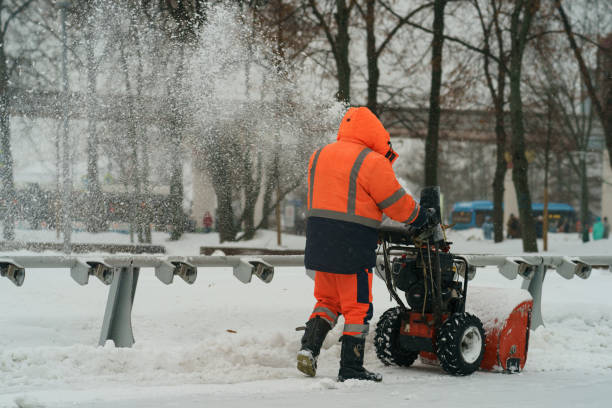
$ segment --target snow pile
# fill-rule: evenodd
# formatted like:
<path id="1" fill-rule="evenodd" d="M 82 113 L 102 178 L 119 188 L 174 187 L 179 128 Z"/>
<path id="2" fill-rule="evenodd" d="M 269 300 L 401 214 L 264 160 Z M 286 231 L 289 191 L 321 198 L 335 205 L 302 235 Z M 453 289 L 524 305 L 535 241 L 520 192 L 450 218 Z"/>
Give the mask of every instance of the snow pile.
<path id="1" fill-rule="evenodd" d="M 487 331 L 496 326 L 501 326 L 516 306 L 527 300 L 531 300 L 531 296 L 528 291 L 519 289 L 484 287 L 469 287 L 466 305 L 466 311 L 478 316 Z"/>

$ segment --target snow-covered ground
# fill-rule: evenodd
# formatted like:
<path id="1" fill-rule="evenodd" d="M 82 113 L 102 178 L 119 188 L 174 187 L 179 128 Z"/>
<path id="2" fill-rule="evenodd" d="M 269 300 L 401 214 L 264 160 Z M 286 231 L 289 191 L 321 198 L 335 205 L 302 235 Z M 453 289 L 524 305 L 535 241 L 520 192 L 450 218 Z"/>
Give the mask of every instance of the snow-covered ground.
<path id="1" fill-rule="evenodd" d="M 544 287 L 543 314 L 546 325 L 532 333 L 527 364 L 523 373 L 515 375 L 481 372 L 462 378 L 448 376 L 436 368 L 417 364 L 411 368 L 385 367 L 374 355 L 371 332 L 366 348 L 366 367 L 384 373 L 382 384 L 356 382 L 336 383 L 340 348 L 339 338 L 342 324 L 337 325 L 325 341 L 316 378 L 306 378 L 295 369 L 295 356 L 302 332 L 295 331 L 307 318 L 314 303 L 312 298 L 313 284 L 301 268 L 278 268 L 270 285 L 255 279 L 246 286 L 234 278 L 228 268 L 201 268 L 196 283 L 189 287 L 180 279 L 168 287 L 156 279 L 152 270 L 142 270 L 135 299 L 132 320 L 136 344 L 131 350 L 97 345 L 108 289 L 95 280 L 83 288 L 72 281 L 67 270 L 29 270 L 24 285 L 18 289 L 5 279 L 0 279 L 0 407 L 310 407 L 373 407 L 425 406 L 432 407 L 607 407 L 612 405 L 612 272 L 595 269 L 589 279 L 565 280 L 553 272 L 547 275 Z M 483 241 L 478 230 L 451 232 L 455 253 L 521 253 L 520 241 L 515 240 L 497 244 Z M 577 254 L 610 254 L 612 240 L 581 244 L 576 234 L 552 234 L 551 253 Z M 165 242 L 167 234 L 155 234 L 154 243 L 167 245 L 170 254 L 196 254 L 199 245 L 217 245 L 216 234 L 188 235 L 178 243 Z M 520 287 L 520 280 L 507 281 L 493 269 L 479 269 L 474 286 Z M 382 281 L 374 279 L 375 321 L 392 304 Z M 80 242 L 128 242 L 128 236 L 110 233 L 96 236 L 76 233 L 73 239 Z M 244 246 L 276 247 L 276 234 L 264 231 Z M 53 234 L 18 232 L 19 239 L 52 240 Z M 302 237 L 283 236 L 284 247 L 299 248 L 304 242 Z"/>

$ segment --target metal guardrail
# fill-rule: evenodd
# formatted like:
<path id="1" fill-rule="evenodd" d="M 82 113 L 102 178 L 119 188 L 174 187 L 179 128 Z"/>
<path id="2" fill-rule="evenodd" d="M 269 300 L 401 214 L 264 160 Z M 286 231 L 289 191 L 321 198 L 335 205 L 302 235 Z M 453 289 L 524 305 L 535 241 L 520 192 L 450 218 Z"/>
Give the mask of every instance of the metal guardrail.
<path id="1" fill-rule="evenodd" d="M 200 255 L 212 255 L 216 251 L 222 251 L 226 255 L 304 255 L 305 251 L 304 249 L 299 250 L 291 249 L 271 249 L 265 248 L 243 247 L 217 246 L 202 246 L 200 249 Z"/>
<path id="2" fill-rule="evenodd" d="M 104 244 L 92 243 L 71 243 L 71 252 L 75 254 L 98 253 L 100 252 L 114 254 L 114 253 L 137 254 L 158 254 L 162 255 L 166 253 L 166 248 L 160 245 L 142 244 L 114 244 L 108 243 Z M 9 241 L 0 241 L 0 251 L 3 252 L 25 250 L 34 252 L 53 251 L 59 252 L 63 251 L 63 243 L 51 242 L 31 242 Z"/>
<path id="3" fill-rule="evenodd" d="M 72 278 L 81 285 L 88 284 L 90 276 L 94 276 L 110 287 L 100 337 L 99 344 L 103 346 L 108 339 L 113 340 L 116 347 L 131 347 L 135 342 L 132 329 L 131 314 L 140 268 L 154 268 L 156 277 L 166 284 L 171 284 L 177 275 L 190 284 L 196 281 L 198 267 L 232 267 L 234 276 L 244 283 L 249 283 L 254 275 L 267 283 L 272 280 L 275 266 L 303 266 L 303 256 L 288 256 L 274 255 L 254 257 L 238 256 L 156 256 L 142 255 L 133 256 L 80 257 L 64 256 L 13 256 L 4 258 L 0 257 L 0 275 L 6 277 L 19 287 L 24 283 L 26 270 L 32 268 L 58 268 L 69 269 Z"/>
<path id="4" fill-rule="evenodd" d="M 173 283 L 174 276 L 178 276 L 189 284 L 195 283 L 198 267 L 231 267 L 235 277 L 244 283 L 249 283 L 254 275 L 268 284 L 273 279 L 275 267 L 298 267 L 303 265 L 303 255 L 222 256 L 165 256 L 137 255 L 132 256 L 79 257 L 65 256 L 20 256 L 0 257 L 0 276 L 6 277 L 19 287 L 24 283 L 26 270 L 32 268 L 58 268 L 69 269 L 72 278 L 81 285 L 88 284 L 90 276 L 94 276 L 110 287 L 100 337 L 99 344 L 104 345 L 107 340 L 113 340 L 116 347 L 131 347 L 135 341 L 133 336 L 131 314 L 140 268 L 153 268 L 157 278 L 167 285 Z M 515 279 L 519 276 L 524 279 L 522 287 L 530 292 L 534 301 L 532 316 L 532 329 L 544 324 L 541 309 L 542 287 L 547 269 L 554 269 L 566 279 L 571 279 L 575 276 L 585 279 L 589 277 L 592 267 L 607 267 L 612 269 L 612 256 L 540 256 L 536 255 L 524 256 L 478 255 L 456 255 L 464 258 L 468 266 L 467 277 L 472 279 L 478 267 L 497 266 L 500 273 L 508 279 Z M 313 279 L 312 271 L 306 271 L 307 275 Z"/>

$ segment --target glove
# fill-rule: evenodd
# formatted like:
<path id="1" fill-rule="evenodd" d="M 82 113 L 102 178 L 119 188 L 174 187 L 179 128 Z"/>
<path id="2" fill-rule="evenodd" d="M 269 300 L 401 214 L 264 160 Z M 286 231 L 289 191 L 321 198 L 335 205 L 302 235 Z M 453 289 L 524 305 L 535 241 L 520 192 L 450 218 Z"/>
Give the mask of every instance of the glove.
<path id="1" fill-rule="evenodd" d="M 428 229 L 438 224 L 438 221 L 436 216 L 436 212 L 434 208 L 421 208 L 417 217 L 417 218 L 409 225 L 418 230 Z"/>
<path id="2" fill-rule="evenodd" d="M 436 212 L 434 208 L 422 208 L 416 220 L 411 224 L 416 230 L 415 236 L 420 240 L 426 240 L 434 236 L 435 231 L 439 224 L 439 221 Z"/>

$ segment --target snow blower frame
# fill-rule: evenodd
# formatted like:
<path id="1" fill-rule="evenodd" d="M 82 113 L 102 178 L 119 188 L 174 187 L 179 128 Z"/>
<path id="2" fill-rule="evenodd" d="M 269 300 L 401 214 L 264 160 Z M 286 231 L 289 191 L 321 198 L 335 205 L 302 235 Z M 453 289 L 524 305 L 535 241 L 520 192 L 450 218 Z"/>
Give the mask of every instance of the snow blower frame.
<path id="1" fill-rule="evenodd" d="M 464 259 L 449 253 L 451 243 L 447 242 L 440 221 L 439 187 L 427 187 L 421 193 L 421 208 L 435 208 L 438 223 L 424 232 L 408 226 L 382 226 L 379 231 L 380 250 L 382 254 L 382 265 L 377 264 L 378 272 L 384 279 L 390 294 L 399 305 L 384 312 L 377 325 L 374 341 L 377 356 L 385 364 L 407 367 L 413 364 L 419 355 L 428 360 L 437 360 L 446 372 L 453 375 L 469 375 L 480 367 L 485 351 L 485 332 L 480 318 L 465 312 L 468 283 L 468 264 Z M 401 299 L 396 290 L 404 291 L 408 307 Z"/>

